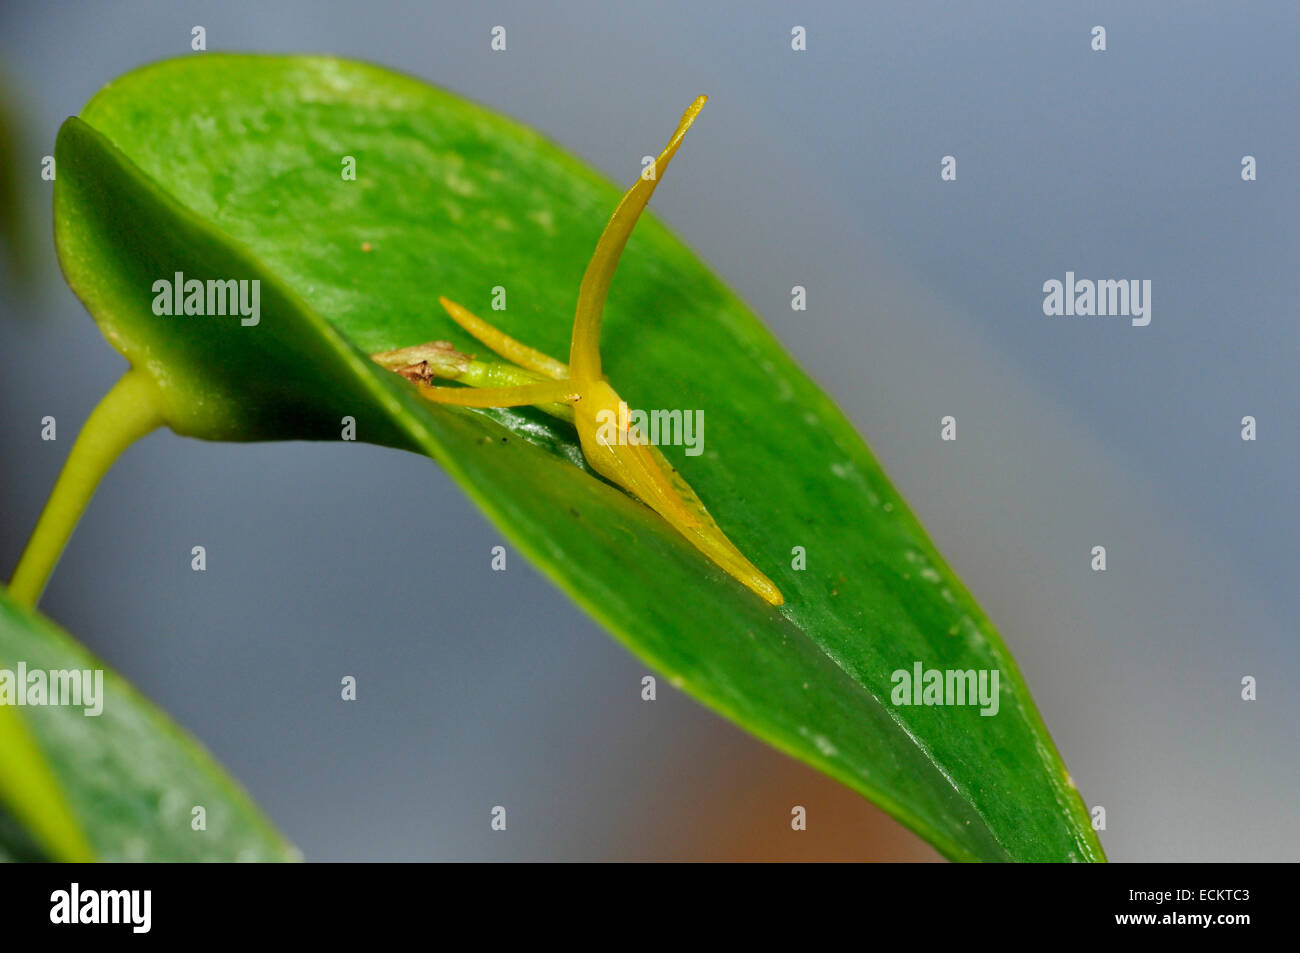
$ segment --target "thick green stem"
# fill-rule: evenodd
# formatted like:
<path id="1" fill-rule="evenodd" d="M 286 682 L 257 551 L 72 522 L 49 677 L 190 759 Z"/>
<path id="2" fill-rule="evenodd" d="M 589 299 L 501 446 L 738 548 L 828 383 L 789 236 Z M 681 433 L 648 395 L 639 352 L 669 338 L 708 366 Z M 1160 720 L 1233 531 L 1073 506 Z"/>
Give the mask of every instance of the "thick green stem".
<path id="1" fill-rule="evenodd" d="M 103 476 L 125 448 L 163 423 L 157 386 L 144 374 L 131 368 L 92 411 L 76 441 L 11 580 L 9 593 L 17 601 L 29 607 L 36 604 L 81 515 Z"/>

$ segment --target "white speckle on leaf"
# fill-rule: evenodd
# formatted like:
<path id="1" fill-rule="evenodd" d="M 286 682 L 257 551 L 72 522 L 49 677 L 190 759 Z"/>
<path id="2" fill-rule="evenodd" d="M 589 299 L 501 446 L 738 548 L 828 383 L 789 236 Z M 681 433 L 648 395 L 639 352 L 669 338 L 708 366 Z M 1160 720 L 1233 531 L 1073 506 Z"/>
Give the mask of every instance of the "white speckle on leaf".
<path id="1" fill-rule="evenodd" d="M 449 171 L 443 180 L 449 190 L 464 197 L 474 196 L 477 191 L 477 187 L 471 180 L 461 177 L 455 172 Z"/>
<path id="2" fill-rule="evenodd" d="M 825 736 L 819 733 L 813 733 L 806 727 L 800 726 L 799 732 L 802 736 L 809 739 L 821 754 L 827 757 L 835 757 L 838 753 L 838 748 Z"/>
<path id="3" fill-rule="evenodd" d="M 822 754 L 828 757 L 835 757 L 838 753 L 838 749 L 832 742 L 823 735 L 818 734 L 813 736 L 813 741 L 815 745 Z"/>
<path id="4" fill-rule="evenodd" d="M 961 627 L 969 640 L 974 643 L 978 644 L 982 644 L 987 641 L 984 635 L 972 620 L 967 616 L 963 616 L 960 622 Z"/>

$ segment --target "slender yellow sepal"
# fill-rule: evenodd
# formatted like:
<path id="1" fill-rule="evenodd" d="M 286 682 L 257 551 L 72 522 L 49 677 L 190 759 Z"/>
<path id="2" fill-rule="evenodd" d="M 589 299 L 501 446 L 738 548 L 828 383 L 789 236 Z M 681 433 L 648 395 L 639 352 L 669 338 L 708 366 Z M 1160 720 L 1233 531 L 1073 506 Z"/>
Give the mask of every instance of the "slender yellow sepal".
<path id="1" fill-rule="evenodd" d="M 688 107 L 668 143 L 656 159 L 648 177 L 645 172 L 625 194 L 604 229 L 581 282 L 576 309 L 570 356 L 570 375 L 575 378 L 594 379 L 601 377 L 599 349 L 600 330 L 604 304 L 615 269 L 632 230 L 676 152 L 684 136 L 707 101 L 707 96 L 701 95 Z"/>
<path id="2" fill-rule="evenodd" d="M 512 338 L 458 304 L 444 297 L 440 297 L 439 302 L 448 313 L 461 327 L 496 353 L 514 364 L 553 379 L 564 379 L 569 377 L 569 370 L 566 365 Z"/>
<path id="3" fill-rule="evenodd" d="M 422 385 L 420 391 L 425 398 L 435 402 L 461 406 L 486 408 L 520 406 L 565 401 L 575 401 L 581 399 L 581 394 L 575 391 L 573 384 L 567 381 L 553 381 L 509 387 L 480 389 L 469 387 L 454 388 Z"/>

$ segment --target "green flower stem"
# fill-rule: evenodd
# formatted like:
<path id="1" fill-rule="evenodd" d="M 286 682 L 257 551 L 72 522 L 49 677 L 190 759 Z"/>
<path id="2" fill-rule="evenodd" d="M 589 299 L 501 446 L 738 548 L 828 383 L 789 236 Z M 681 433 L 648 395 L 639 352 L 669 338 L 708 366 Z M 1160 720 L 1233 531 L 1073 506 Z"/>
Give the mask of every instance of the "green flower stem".
<path id="1" fill-rule="evenodd" d="M 10 595 L 16 601 L 28 607 L 36 604 L 81 515 L 103 476 L 125 448 L 163 423 L 160 395 L 156 384 L 143 373 L 131 368 L 110 390 L 92 412 L 80 433 L 15 571 L 10 584 Z"/>

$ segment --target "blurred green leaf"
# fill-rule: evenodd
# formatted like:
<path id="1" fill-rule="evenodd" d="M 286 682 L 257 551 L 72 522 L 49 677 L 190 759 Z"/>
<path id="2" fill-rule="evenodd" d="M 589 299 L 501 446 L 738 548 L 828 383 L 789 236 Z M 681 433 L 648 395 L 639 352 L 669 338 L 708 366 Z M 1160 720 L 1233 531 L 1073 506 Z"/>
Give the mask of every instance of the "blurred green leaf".
<path id="1" fill-rule="evenodd" d="M 205 751 L 120 678 L 44 617 L 18 605 L 0 588 L 0 667 L 14 673 L 22 662 L 28 671 L 104 670 L 102 713 L 87 716 L 85 706 L 0 706 L 0 720 L 9 727 L 0 729 L 0 798 L 10 810 L 0 813 L 0 856 L 31 860 L 37 843 L 55 860 L 94 859 L 104 861 L 295 860 L 298 855 Z M 9 743 L 15 722 L 34 744 L 34 750 L 17 749 Z M 193 807 L 206 808 L 206 831 L 191 829 Z M 33 836 L 23 836 L 13 821 L 21 820 Z"/>

